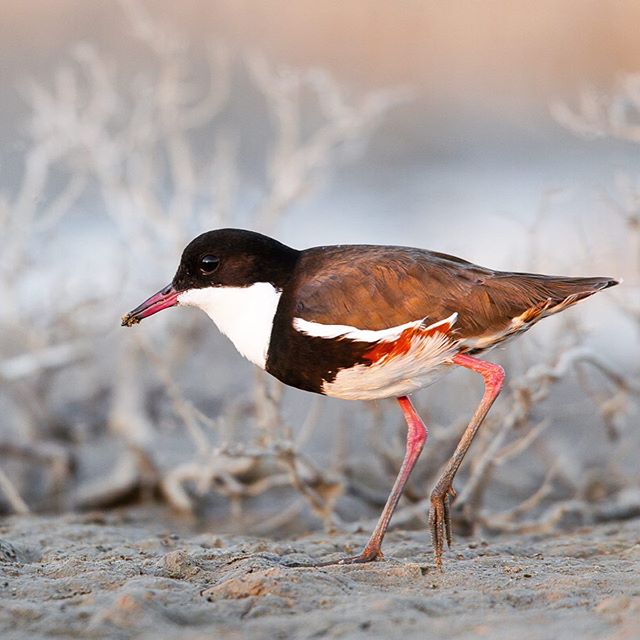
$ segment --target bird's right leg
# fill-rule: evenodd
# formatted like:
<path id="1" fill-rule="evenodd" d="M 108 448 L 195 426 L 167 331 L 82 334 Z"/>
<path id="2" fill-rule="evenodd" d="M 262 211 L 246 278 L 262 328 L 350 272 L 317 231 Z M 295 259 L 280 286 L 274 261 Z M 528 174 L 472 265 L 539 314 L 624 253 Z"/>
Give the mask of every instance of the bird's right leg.
<path id="1" fill-rule="evenodd" d="M 453 357 L 453 363 L 472 370 L 482 375 L 485 387 L 484 394 L 482 399 L 452 456 L 440 477 L 431 495 L 431 507 L 429 515 L 429 525 L 431 530 L 435 556 L 436 566 L 441 568 L 444 545 L 445 539 L 449 547 L 452 543 L 449 498 L 456 496 L 452 486 L 453 479 L 478 429 L 498 395 L 502 387 L 504 379 L 504 370 L 499 365 L 481 360 L 465 354 L 458 354 Z"/>

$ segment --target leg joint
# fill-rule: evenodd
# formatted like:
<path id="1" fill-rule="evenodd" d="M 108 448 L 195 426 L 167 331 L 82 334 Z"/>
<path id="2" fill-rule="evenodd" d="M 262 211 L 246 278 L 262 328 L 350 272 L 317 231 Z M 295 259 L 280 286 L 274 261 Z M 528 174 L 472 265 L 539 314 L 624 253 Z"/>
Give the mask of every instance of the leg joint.
<path id="1" fill-rule="evenodd" d="M 456 354 L 453 358 L 453 362 L 458 365 L 469 369 L 483 376 L 486 385 L 499 390 L 502 386 L 505 376 L 504 370 L 500 365 L 475 358 L 466 354 Z"/>
<path id="2" fill-rule="evenodd" d="M 492 367 L 487 373 L 485 378 L 493 387 L 501 388 L 504 382 L 505 376 L 505 372 L 502 366 L 494 363 L 486 363 Z"/>

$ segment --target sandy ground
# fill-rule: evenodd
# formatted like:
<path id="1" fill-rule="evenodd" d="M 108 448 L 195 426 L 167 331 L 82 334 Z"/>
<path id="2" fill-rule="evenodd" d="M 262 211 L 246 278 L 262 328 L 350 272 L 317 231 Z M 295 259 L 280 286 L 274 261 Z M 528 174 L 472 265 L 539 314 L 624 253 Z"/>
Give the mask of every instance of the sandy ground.
<path id="1" fill-rule="evenodd" d="M 640 520 L 591 527 L 551 537 L 515 537 L 473 541 L 460 539 L 456 548 L 447 554 L 444 573 L 435 570 L 424 532 L 390 532 L 385 546 L 386 560 L 367 565 L 308 568 L 289 565 L 356 552 L 365 538 L 359 535 L 327 536 L 319 533 L 285 541 L 173 532 L 169 527 L 129 516 L 92 514 L 50 518 L 28 517 L 7 519 L 0 526 L 0 637 L 7 638 L 68 637 L 97 638 L 520 638 L 613 638 L 621 640 L 640 638 Z"/>

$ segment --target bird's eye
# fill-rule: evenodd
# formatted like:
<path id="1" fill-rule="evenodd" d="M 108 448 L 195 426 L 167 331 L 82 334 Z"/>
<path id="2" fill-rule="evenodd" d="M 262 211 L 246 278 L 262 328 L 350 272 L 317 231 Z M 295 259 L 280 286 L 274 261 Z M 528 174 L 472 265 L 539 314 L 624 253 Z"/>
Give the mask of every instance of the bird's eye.
<path id="1" fill-rule="evenodd" d="M 199 265 L 199 269 L 202 274 L 206 276 L 212 274 L 217 268 L 219 266 L 220 260 L 218 257 L 211 255 L 206 255 L 200 259 Z"/>

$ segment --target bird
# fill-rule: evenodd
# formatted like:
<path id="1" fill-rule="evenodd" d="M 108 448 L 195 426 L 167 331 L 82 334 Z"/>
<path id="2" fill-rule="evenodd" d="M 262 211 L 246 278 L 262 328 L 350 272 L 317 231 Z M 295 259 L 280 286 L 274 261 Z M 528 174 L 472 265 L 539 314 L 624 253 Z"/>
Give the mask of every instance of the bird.
<path id="1" fill-rule="evenodd" d="M 358 244 L 330 245 L 297 250 L 263 234 L 243 229 L 226 228 L 205 232 L 187 244 L 172 282 L 122 317 L 122 326 L 131 326 L 160 311 L 175 306 L 198 307 L 207 314 L 244 357 L 288 386 L 349 401 L 396 398 L 408 427 L 404 459 L 376 527 L 360 554 L 340 560 L 340 564 L 363 563 L 383 558 L 382 541 L 409 476 L 427 440 L 427 428 L 412 405 L 409 395 L 431 384 L 457 366 L 479 374 L 485 383 L 482 398 L 459 442 L 431 492 L 428 522 L 436 564 L 441 570 L 444 547 L 452 545 L 450 504 L 455 495 L 453 480 L 483 420 L 503 387 L 505 372 L 501 366 L 478 356 L 527 330 L 543 318 L 559 312 L 597 292 L 620 283 L 611 277 L 569 277 L 492 270 L 447 254 L 411 247 Z"/>

